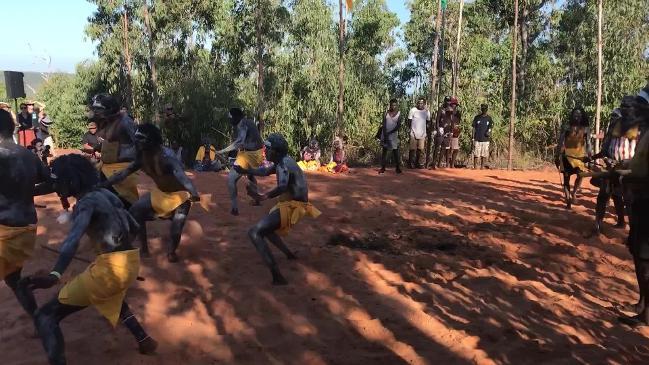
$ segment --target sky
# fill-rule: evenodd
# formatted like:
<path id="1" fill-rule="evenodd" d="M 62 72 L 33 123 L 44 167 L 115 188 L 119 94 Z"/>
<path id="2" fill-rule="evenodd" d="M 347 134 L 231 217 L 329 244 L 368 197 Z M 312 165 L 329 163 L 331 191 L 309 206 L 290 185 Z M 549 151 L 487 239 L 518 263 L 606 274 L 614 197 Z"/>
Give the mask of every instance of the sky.
<path id="1" fill-rule="evenodd" d="M 85 60 L 95 58 L 95 45 L 84 35 L 84 30 L 88 17 L 93 13 L 95 6 L 84 0 L 0 0 L 0 4 L 5 14 L 19 14 L 27 9 L 38 9 L 39 14 L 44 15 L 43 19 L 30 21 L 28 17 L 12 16 L 3 17 L 3 32 L 6 36 L 3 40 L 4 46 L 0 48 L 0 70 L 50 72 L 74 72 L 76 64 Z M 399 15 L 402 23 L 408 21 L 409 13 L 404 0 L 387 0 L 388 8 Z"/>

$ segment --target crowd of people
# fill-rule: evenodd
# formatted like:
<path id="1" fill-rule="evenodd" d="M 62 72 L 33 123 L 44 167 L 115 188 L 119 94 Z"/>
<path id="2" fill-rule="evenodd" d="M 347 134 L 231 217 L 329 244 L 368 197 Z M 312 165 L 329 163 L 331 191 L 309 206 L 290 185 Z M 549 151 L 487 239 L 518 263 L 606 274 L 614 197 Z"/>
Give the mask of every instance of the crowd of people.
<path id="1" fill-rule="evenodd" d="M 65 343 L 59 323 L 68 316 L 93 305 L 113 326 L 120 322 L 132 333 L 142 354 L 155 352 L 157 345 L 134 316 L 125 300 L 126 291 L 139 277 L 140 258 L 149 256 L 146 223 L 158 219 L 170 220 L 166 257 L 170 263 L 178 262 L 181 236 L 188 214 L 195 203 L 208 210 L 210 194 L 200 194 L 186 172 L 182 160 L 183 152 L 176 142 L 167 147 L 163 141 L 175 141 L 174 134 L 165 136 L 158 126 L 150 123 L 136 123 L 112 95 L 100 94 L 94 97 L 89 107 L 87 131 L 82 140 L 82 154 L 67 154 L 49 161 L 48 147 L 52 144 L 49 128 L 53 125 L 43 110 L 39 111 L 36 125 L 33 118 L 34 108 L 26 104 L 16 119 L 4 107 L 0 112 L 0 176 L 4 183 L 0 186 L 0 275 L 34 323 L 51 364 L 65 364 Z M 612 198 L 616 208 L 618 228 L 623 228 L 628 217 L 630 228 L 627 243 L 634 260 L 640 294 L 638 304 L 620 306 L 621 310 L 635 313 L 618 319 L 629 326 L 649 325 L 649 227 L 645 224 L 649 216 L 649 133 L 643 133 L 649 126 L 649 83 L 638 95 L 625 97 L 613 114 L 600 152 L 593 154 L 589 119 L 581 107 L 574 108 L 561 132 L 556 151 L 556 164 L 564 177 L 562 182 L 567 208 L 574 204 L 583 178 L 592 177 L 591 182 L 599 188 L 595 221 L 595 231 L 601 232 L 608 201 Z M 342 173 L 348 170 L 343 138 L 334 138 L 329 164 L 321 164 L 322 153 L 318 141 L 312 138 L 302 150 L 299 163 L 290 156 L 288 143 L 281 134 L 271 134 L 264 140 L 253 121 L 245 117 L 242 109 L 234 107 L 229 110 L 233 141 L 220 151 L 206 137 L 198 150 L 194 166 L 197 171 L 217 171 L 228 167 L 227 187 L 230 199 L 230 215 L 239 216 L 237 182 L 244 176 L 248 181 L 246 190 L 254 205 L 277 197 L 278 203 L 248 230 L 249 239 L 269 270 L 274 285 L 288 284 L 269 247 L 269 242 L 290 259 L 297 259 L 281 238 L 304 217 L 317 218 L 321 213 L 309 200 L 305 169 Z M 409 142 L 408 169 L 456 167 L 462 118 L 457 98 L 447 97 L 433 117 L 422 97 L 408 113 Z M 69 230 L 50 273 L 22 276 L 22 267 L 34 253 L 37 218 L 33 196 L 57 193 L 64 211 L 58 222 L 70 222 Z M 385 172 L 388 153 L 392 154 L 397 173 L 401 173 L 399 132 L 404 122 L 394 98 L 389 104 L 377 134 L 382 148 L 380 174 Z M 56 286 L 75 256 L 83 235 L 89 236 L 99 254 L 86 270 L 68 282 L 51 300 L 39 307 L 33 291 Z M 483 168 L 489 155 L 489 141 L 494 124 L 484 103 L 472 121 L 473 168 Z M 155 183 L 148 193 L 141 195 L 137 188 L 136 171 L 143 171 Z M 276 175 L 276 187 L 260 193 L 256 177 Z M 77 200 L 72 212 L 68 212 L 70 198 Z M 571 189 L 571 175 L 577 176 Z M 14 138 L 17 125 L 20 136 Z"/>

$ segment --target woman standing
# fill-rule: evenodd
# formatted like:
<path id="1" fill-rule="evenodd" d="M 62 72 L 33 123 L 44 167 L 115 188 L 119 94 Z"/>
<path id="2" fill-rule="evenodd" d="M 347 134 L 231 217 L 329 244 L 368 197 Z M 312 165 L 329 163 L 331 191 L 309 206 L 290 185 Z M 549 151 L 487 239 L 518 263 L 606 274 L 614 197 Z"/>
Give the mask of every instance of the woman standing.
<path id="1" fill-rule="evenodd" d="M 555 163 L 563 175 L 563 190 L 567 208 L 570 209 L 575 200 L 576 194 L 580 187 L 582 181 L 581 177 L 577 176 L 571 193 L 570 184 L 570 180 L 571 176 L 587 170 L 585 163 L 592 154 L 590 139 L 590 124 L 587 115 L 582 107 L 575 107 L 570 114 L 568 126 L 563 126 L 559 139 L 555 156 Z"/>
<path id="2" fill-rule="evenodd" d="M 396 99 L 391 99 L 389 105 L 389 110 L 384 114 L 381 137 L 382 150 L 380 175 L 385 172 L 387 155 L 388 151 L 392 151 L 393 160 L 396 166 L 396 173 L 401 173 L 399 147 L 399 138 L 398 134 L 401 124 L 401 117 Z"/>

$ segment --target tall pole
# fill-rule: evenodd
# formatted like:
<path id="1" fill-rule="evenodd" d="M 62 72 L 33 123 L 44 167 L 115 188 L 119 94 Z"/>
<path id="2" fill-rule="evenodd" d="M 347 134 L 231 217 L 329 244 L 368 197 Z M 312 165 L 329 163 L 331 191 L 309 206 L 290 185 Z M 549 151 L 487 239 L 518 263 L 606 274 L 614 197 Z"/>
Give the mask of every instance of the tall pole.
<path id="1" fill-rule="evenodd" d="M 339 90 L 337 110 L 336 119 L 336 124 L 334 130 L 334 136 L 338 136 L 340 132 L 340 128 L 343 122 L 344 104 L 344 41 L 345 33 L 344 10 L 343 0 L 339 0 L 339 73 L 338 77 L 339 85 Z"/>
<path id="2" fill-rule="evenodd" d="M 457 91 L 459 80 L 459 62 L 460 48 L 462 32 L 462 22 L 463 14 L 464 0 L 460 0 L 459 14 L 457 35 L 453 67 L 453 72 L 452 95 L 457 97 Z"/>
<path id="3" fill-rule="evenodd" d="M 435 33 L 434 40 L 434 45 L 431 63 L 430 88 L 430 92 L 429 109 L 431 114 L 431 118 L 436 118 L 435 112 L 437 108 L 439 91 L 437 86 L 438 82 L 438 71 L 439 49 L 439 37 L 441 26 L 442 0 L 437 0 L 437 12 L 435 17 L 431 16 L 431 26 L 434 20 Z M 432 146 L 432 130 L 427 131 L 426 164 L 428 167 L 430 158 L 430 153 Z"/>
<path id="4" fill-rule="evenodd" d="M 442 15 L 441 36 L 440 57 L 441 57 L 439 73 L 440 77 L 438 85 L 438 90 L 437 94 L 438 98 L 437 102 L 439 103 L 439 97 L 442 92 L 442 85 L 444 81 L 445 54 L 444 39 L 445 35 L 446 19 L 445 15 L 446 11 L 446 1 L 442 5 Z"/>
<path id="5" fill-rule="evenodd" d="M 512 90 L 511 93 L 510 114 L 509 137 L 509 145 L 507 169 L 512 171 L 513 165 L 514 133 L 514 129 L 516 116 L 516 74 L 517 64 L 518 22 L 518 15 L 519 11 L 518 6 L 518 0 L 514 0 L 514 21 L 512 33 L 513 33 L 512 50 L 512 81 L 511 86 Z"/>
<path id="6" fill-rule="evenodd" d="M 264 71 L 263 56 L 264 50 L 263 48 L 261 22 L 262 17 L 261 6 L 261 0 L 257 0 L 255 12 L 255 17 L 257 18 L 256 25 L 256 30 L 257 66 L 258 70 L 257 81 L 257 116 L 259 133 L 262 133 L 264 128 Z"/>
<path id="7" fill-rule="evenodd" d="M 601 114 L 602 92 L 603 84 L 603 72 L 602 68 L 603 60 L 603 44 L 602 33 L 603 11 L 603 0 L 598 0 L 598 41 L 597 45 L 598 49 L 598 76 L 597 93 L 596 116 L 596 121 L 595 130 L 596 134 L 595 145 L 595 153 L 599 152 L 600 146 L 600 141 L 599 136 L 600 132 Z"/>

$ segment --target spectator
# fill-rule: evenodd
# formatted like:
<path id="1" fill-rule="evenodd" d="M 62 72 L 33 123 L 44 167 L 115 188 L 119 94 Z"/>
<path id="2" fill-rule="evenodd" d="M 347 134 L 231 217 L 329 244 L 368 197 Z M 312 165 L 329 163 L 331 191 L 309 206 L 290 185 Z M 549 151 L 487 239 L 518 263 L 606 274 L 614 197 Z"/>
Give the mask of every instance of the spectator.
<path id="1" fill-rule="evenodd" d="M 54 151 L 54 146 L 53 139 L 51 135 L 50 129 L 53 123 L 43 108 L 39 112 L 38 126 L 37 137 L 42 140 L 44 145 L 49 147 L 50 151 Z"/>
<path id="2" fill-rule="evenodd" d="M 389 108 L 386 112 L 383 119 L 381 138 L 382 149 L 381 166 L 379 173 L 384 173 L 387 161 L 387 155 L 388 151 L 392 151 L 393 160 L 396 166 L 396 173 L 401 173 L 400 165 L 399 144 L 399 137 L 398 132 L 401 126 L 401 116 L 398 107 L 397 99 L 392 99 L 389 104 Z"/>
<path id="3" fill-rule="evenodd" d="M 448 137 L 448 143 L 446 148 L 447 156 L 447 166 L 451 168 L 455 168 L 455 164 L 458 152 L 459 152 L 459 142 L 461 117 L 461 113 L 459 109 L 459 103 L 456 97 L 451 97 L 449 102 L 450 110 L 451 108 L 449 124 L 450 124 L 450 129 L 447 133 Z"/>
<path id="4" fill-rule="evenodd" d="M 33 115 L 33 103 L 29 104 L 25 103 L 20 103 L 20 112 L 18 115 L 17 119 L 19 131 L 19 143 L 25 147 L 29 146 L 36 137 L 34 129 L 34 123 L 33 119 L 36 119 Z"/>
<path id="5" fill-rule="evenodd" d="M 475 116 L 472 123 L 473 133 L 474 151 L 473 168 L 476 169 L 478 158 L 480 159 L 480 169 L 483 169 L 485 161 L 489 156 L 489 142 L 493 125 L 493 121 L 491 117 L 488 113 L 488 104 L 481 104 L 481 114 Z"/>
<path id="6" fill-rule="evenodd" d="M 49 145 L 44 147 L 44 143 L 41 139 L 37 138 L 32 141 L 30 150 L 35 153 L 45 166 L 49 166 L 48 158 L 52 157 Z"/>
<path id="7" fill-rule="evenodd" d="M 170 146 L 171 146 L 171 149 L 178 160 L 182 162 L 184 161 L 184 153 L 182 146 L 181 146 L 177 143 L 179 142 L 173 141 Z"/>
<path id="8" fill-rule="evenodd" d="M 194 169 L 199 172 L 204 171 L 219 171 L 223 169 L 223 165 L 220 161 L 216 159 L 217 150 L 210 142 L 208 138 L 203 138 L 203 144 L 199 148 L 195 160 Z"/>
<path id="9" fill-rule="evenodd" d="M 427 124 L 430 123 L 431 116 L 430 115 L 430 111 L 425 108 L 425 98 L 420 97 L 417 102 L 416 106 L 411 109 L 408 116 L 408 121 L 410 125 L 410 136 L 409 151 L 408 168 L 423 168 L 421 161 L 425 145 Z"/>
<path id="10" fill-rule="evenodd" d="M 100 158 L 99 152 L 101 144 L 96 134 L 97 130 L 97 126 L 95 122 L 89 122 L 87 125 L 88 131 L 84 135 L 82 141 L 83 146 L 82 150 L 85 154 L 90 156 L 93 162 L 98 162 Z"/>
<path id="11" fill-rule="evenodd" d="M 301 161 L 298 162 L 298 166 L 303 170 L 308 171 L 314 171 L 319 169 L 321 165 L 320 161 L 321 155 L 321 150 L 318 141 L 314 138 L 312 138 L 307 146 L 302 149 L 301 154 Z"/>
<path id="12" fill-rule="evenodd" d="M 11 116 L 16 127 L 15 132 L 13 136 L 14 143 L 18 144 L 19 142 L 17 131 L 18 130 L 18 126 L 15 114 L 12 112 L 11 107 L 8 103 L 4 102 L 0 102 L 0 110 L 4 110 L 8 112 Z"/>
<path id="13" fill-rule="evenodd" d="M 335 173 L 344 173 L 350 171 L 346 163 L 346 155 L 344 149 L 344 144 L 343 140 L 339 137 L 335 137 L 333 144 L 333 151 L 332 155 L 331 160 L 327 165 L 322 167 L 323 170 L 328 172 Z"/>

